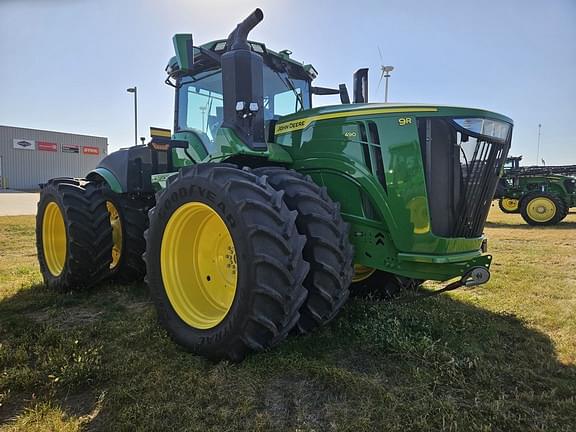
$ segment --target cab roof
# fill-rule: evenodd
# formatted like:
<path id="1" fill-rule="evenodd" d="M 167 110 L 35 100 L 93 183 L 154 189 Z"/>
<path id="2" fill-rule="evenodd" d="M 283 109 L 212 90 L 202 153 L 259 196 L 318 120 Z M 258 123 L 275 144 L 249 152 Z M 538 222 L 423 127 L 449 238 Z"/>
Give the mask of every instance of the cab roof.
<path id="1" fill-rule="evenodd" d="M 311 81 L 317 77 L 318 73 L 312 65 L 296 61 L 290 57 L 292 53 L 290 50 L 282 50 L 278 52 L 268 49 L 264 43 L 253 41 L 247 41 L 252 51 L 259 54 L 263 57 L 265 64 L 275 70 L 287 72 L 291 77 L 303 79 Z M 214 40 L 193 48 L 194 63 L 191 69 L 181 74 L 192 75 L 207 70 L 219 68 L 219 57 L 227 51 L 226 47 L 227 39 Z M 177 57 L 173 56 L 170 60 L 166 68 L 168 75 L 176 74 L 179 67 Z"/>

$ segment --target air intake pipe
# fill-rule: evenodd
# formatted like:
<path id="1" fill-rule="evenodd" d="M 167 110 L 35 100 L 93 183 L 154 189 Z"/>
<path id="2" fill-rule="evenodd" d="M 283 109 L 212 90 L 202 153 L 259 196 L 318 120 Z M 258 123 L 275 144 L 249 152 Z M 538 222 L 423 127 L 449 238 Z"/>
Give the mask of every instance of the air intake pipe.
<path id="1" fill-rule="evenodd" d="M 257 9 L 244 20 L 243 20 L 229 36 L 227 42 L 227 52 L 221 56 L 224 106 L 223 122 L 222 126 L 233 129 L 241 140 L 250 148 L 254 150 L 266 150 L 263 102 L 263 60 L 262 56 L 252 51 L 247 41 L 248 34 L 263 18 L 263 11 Z"/>

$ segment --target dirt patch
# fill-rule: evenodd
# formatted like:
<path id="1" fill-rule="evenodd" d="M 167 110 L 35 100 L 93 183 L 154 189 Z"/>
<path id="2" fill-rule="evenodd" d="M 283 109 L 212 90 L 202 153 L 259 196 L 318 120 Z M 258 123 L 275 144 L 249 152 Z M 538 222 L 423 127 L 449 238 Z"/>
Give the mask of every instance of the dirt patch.
<path id="1" fill-rule="evenodd" d="M 26 317 L 38 323 L 46 324 L 48 323 L 52 326 L 63 329 L 68 329 L 86 326 L 94 323 L 102 319 L 104 311 L 93 308 L 89 308 L 84 306 L 73 306 L 75 307 L 61 308 L 47 308 L 31 312 L 25 314 Z"/>
<path id="2" fill-rule="evenodd" d="M 267 386 L 264 396 L 264 410 L 270 417 L 270 421 L 274 427 L 289 429 L 300 427 L 305 427 L 311 430 L 327 430 L 328 422 L 326 408 L 328 393 L 320 386 L 306 378 L 295 376 L 293 377 L 281 377 L 270 382 Z"/>
<path id="3" fill-rule="evenodd" d="M 13 395 L 7 398 L 9 400 L 3 400 L 0 396 L 0 425 L 15 420 L 16 416 L 21 413 L 24 409 L 26 401 L 26 395 Z"/>
<path id="4" fill-rule="evenodd" d="M 153 307 L 153 303 L 148 301 L 143 301 L 145 302 L 139 302 L 127 303 L 124 305 L 129 312 L 144 312 L 148 310 Z"/>

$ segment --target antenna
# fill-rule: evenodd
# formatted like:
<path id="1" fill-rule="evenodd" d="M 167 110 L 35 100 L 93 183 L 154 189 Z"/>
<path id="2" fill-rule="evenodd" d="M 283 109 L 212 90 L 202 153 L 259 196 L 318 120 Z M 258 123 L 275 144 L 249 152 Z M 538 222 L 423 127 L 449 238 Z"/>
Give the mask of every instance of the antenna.
<path id="1" fill-rule="evenodd" d="M 391 75 L 390 74 L 394 69 L 394 67 L 389 65 L 384 65 L 384 62 L 380 46 L 378 46 L 378 50 L 380 58 L 381 64 L 380 66 L 381 74 L 377 88 L 377 90 L 378 90 L 381 84 L 383 78 L 385 78 L 385 101 L 383 102 L 387 103 L 388 99 L 388 81 Z"/>

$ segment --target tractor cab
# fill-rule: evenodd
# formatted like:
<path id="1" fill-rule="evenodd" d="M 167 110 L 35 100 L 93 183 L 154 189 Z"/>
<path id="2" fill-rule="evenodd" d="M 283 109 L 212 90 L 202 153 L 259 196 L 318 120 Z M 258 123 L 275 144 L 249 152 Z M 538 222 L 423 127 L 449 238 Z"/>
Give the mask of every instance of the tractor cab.
<path id="1" fill-rule="evenodd" d="M 213 154 L 217 133 L 224 121 L 223 73 L 219 58 L 226 50 L 226 40 L 218 40 L 193 48 L 194 66 L 185 73 L 181 71 L 176 56 L 171 59 L 167 68 L 169 75 L 168 83 L 176 88 L 176 96 L 174 129 L 175 133 L 187 132 L 197 135 L 208 148 L 208 154 Z M 261 103 L 256 102 L 258 110 L 262 111 L 265 127 L 264 141 L 269 142 L 273 141 L 274 124 L 283 116 L 311 108 L 311 80 L 317 75 L 312 65 L 303 65 L 290 59 L 291 52 L 287 50 L 277 53 L 267 49 L 263 43 L 248 42 L 251 52 L 258 53 L 263 58 L 262 79 L 263 94 Z"/>
<path id="2" fill-rule="evenodd" d="M 522 159 L 522 156 L 511 156 L 506 158 L 506 161 L 504 165 L 504 169 L 505 171 L 513 169 L 517 169 L 520 167 L 520 163 Z"/>
<path id="3" fill-rule="evenodd" d="M 318 74 L 312 65 L 305 65 L 290 58 L 291 52 L 287 50 L 276 52 L 270 50 L 262 43 L 246 40 L 247 33 L 254 23 L 243 23 L 226 39 L 209 42 L 200 46 L 193 46 L 191 34 L 176 34 L 173 39 L 176 55 L 170 60 L 166 69 L 168 76 L 165 82 L 175 88 L 175 108 L 174 129 L 175 139 L 182 139 L 191 143 L 189 152 L 195 162 L 203 161 L 208 157 L 222 153 L 221 146 L 229 146 L 232 141 L 249 152 L 258 152 L 265 157 L 270 145 L 274 141 L 275 125 L 281 117 L 311 109 L 312 81 Z"/>

